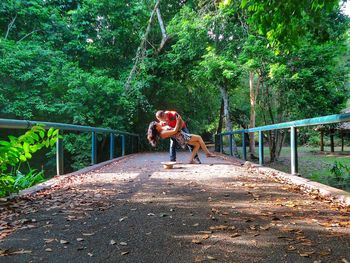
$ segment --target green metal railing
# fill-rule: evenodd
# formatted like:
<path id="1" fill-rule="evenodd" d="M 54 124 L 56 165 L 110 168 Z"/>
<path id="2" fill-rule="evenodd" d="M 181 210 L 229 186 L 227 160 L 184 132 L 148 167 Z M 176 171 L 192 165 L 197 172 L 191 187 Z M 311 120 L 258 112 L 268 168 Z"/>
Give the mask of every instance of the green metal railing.
<path id="1" fill-rule="evenodd" d="M 239 133 L 242 137 L 242 145 L 243 159 L 247 161 L 246 140 L 247 133 L 254 132 L 258 132 L 259 134 L 258 139 L 259 137 L 259 164 L 262 165 L 264 164 L 264 141 L 263 132 L 268 131 L 282 129 L 290 129 L 291 137 L 290 135 L 291 157 L 291 174 L 298 174 L 298 165 L 297 142 L 297 129 L 295 128 L 302 127 L 338 123 L 350 121 L 350 113 L 345 113 L 343 114 L 338 114 L 294 121 L 275 124 L 258 127 L 254 128 L 239 130 L 217 134 L 216 135 L 216 144 L 220 152 L 223 152 L 223 136 L 229 136 L 229 141 L 230 155 L 233 155 L 232 144 L 233 136 Z"/>
<path id="2" fill-rule="evenodd" d="M 0 119 L 0 128 L 13 129 L 29 129 L 33 126 L 40 124 L 44 125 L 44 128 L 47 129 L 51 128 L 59 129 L 61 133 L 65 131 L 91 132 L 92 136 L 91 159 L 91 164 L 97 164 L 97 134 L 100 133 L 105 134 L 109 134 L 110 138 L 109 158 L 112 159 L 116 157 L 115 150 L 115 138 L 117 135 L 121 137 L 121 156 L 125 155 L 126 142 L 125 137 L 127 136 L 131 136 L 137 140 L 137 151 L 139 150 L 139 146 L 140 140 L 139 135 L 132 133 L 125 132 L 106 128 L 99 128 L 88 126 L 75 125 L 69 124 L 48 122 L 34 121 L 24 120 L 4 119 Z M 57 175 L 61 175 L 64 174 L 64 160 L 63 141 L 61 137 L 56 143 L 56 159 Z"/>

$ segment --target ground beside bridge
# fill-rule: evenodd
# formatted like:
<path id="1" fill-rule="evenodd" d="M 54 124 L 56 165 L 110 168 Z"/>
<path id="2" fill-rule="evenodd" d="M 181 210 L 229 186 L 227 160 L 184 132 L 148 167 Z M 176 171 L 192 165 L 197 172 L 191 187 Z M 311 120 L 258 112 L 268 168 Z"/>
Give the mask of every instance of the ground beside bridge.
<path id="1" fill-rule="evenodd" d="M 9 262 L 175 262 L 344 262 L 350 262 L 350 210 L 308 194 L 302 193 L 295 187 L 283 184 L 248 170 L 238 161 L 230 161 L 219 158 L 206 159 L 202 154 L 203 165 L 177 164 L 173 170 L 164 170 L 159 162 L 168 160 L 167 153 L 146 153 L 133 155 L 114 162 L 98 170 L 77 176 L 68 177 L 52 188 L 18 200 L 0 202 L 0 262 Z M 189 153 L 180 153 L 178 157 L 179 161 L 186 162 Z"/>

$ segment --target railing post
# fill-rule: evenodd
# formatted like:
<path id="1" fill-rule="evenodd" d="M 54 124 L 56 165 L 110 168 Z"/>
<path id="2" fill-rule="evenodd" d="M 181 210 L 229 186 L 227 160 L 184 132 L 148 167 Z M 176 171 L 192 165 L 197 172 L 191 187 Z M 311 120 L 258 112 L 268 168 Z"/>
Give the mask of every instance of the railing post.
<path id="1" fill-rule="evenodd" d="M 223 136 L 221 133 L 219 136 L 219 141 L 220 153 L 223 153 L 224 152 L 223 147 Z"/>
<path id="2" fill-rule="evenodd" d="M 264 142 L 263 135 L 263 131 L 259 131 L 259 164 L 262 165 L 264 164 L 264 145 L 263 147 Z"/>
<path id="3" fill-rule="evenodd" d="M 112 133 L 110 133 L 110 160 L 114 158 L 115 140 L 115 135 Z"/>
<path id="4" fill-rule="evenodd" d="M 230 155 L 233 156 L 233 145 L 232 141 L 233 137 L 233 134 L 229 134 L 229 143 L 230 151 Z"/>
<path id="5" fill-rule="evenodd" d="M 97 163 L 97 154 L 96 139 L 96 133 L 94 132 L 92 132 L 92 145 L 91 152 L 92 150 L 91 155 L 91 163 L 92 165 Z"/>
<path id="6" fill-rule="evenodd" d="M 121 136 L 121 155 L 124 156 L 125 154 L 125 136 L 123 133 Z"/>
<path id="7" fill-rule="evenodd" d="M 298 172 L 298 164 L 297 147 L 297 131 L 296 127 L 291 127 L 290 133 L 291 153 L 291 174 L 297 174 Z"/>
<path id="8" fill-rule="evenodd" d="M 58 138 L 56 142 L 56 163 L 57 175 L 61 175 L 64 174 L 64 163 L 63 146 L 63 140 L 62 138 Z"/>
<path id="9" fill-rule="evenodd" d="M 140 137 L 138 134 L 137 139 L 137 152 L 140 152 Z"/>
<path id="10" fill-rule="evenodd" d="M 246 133 L 244 132 L 242 132 L 242 149 L 243 159 L 246 160 L 247 160 L 247 156 L 246 145 Z"/>

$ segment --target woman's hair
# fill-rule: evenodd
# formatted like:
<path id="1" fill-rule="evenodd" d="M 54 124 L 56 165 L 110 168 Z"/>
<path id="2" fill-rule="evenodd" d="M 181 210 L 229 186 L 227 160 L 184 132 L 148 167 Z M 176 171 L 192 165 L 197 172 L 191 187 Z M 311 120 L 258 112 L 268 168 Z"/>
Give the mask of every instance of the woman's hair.
<path id="1" fill-rule="evenodd" d="M 158 122 L 154 121 L 149 124 L 147 135 L 147 138 L 150 144 L 154 147 L 156 147 L 160 136 L 158 131 L 156 127 Z"/>

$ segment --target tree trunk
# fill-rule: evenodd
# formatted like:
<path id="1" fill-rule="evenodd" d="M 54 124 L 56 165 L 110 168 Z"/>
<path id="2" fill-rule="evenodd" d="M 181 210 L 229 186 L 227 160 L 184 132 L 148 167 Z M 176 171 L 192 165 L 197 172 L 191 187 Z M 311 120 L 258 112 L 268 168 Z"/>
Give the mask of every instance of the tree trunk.
<path id="1" fill-rule="evenodd" d="M 323 152 L 324 150 L 324 132 L 322 129 L 320 132 L 320 151 Z"/>
<path id="2" fill-rule="evenodd" d="M 254 72 L 251 71 L 249 74 L 249 78 L 250 94 L 250 123 L 249 128 L 254 128 L 256 124 L 256 113 L 255 109 L 256 103 L 256 96 L 254 86 Z M 251 132 L 249 135 L 249 149 L 251 157 L 254 157 L 255 151 L 255 143 L 254 132 Z"/>
<path id="3" fill-rule="evenodd" d="M 343 153 L 344 149 L 344 133 L 341 133 L 341 150 Z"/>
<path id="4" fill-rule="evenodd" d="M 222 99 L 224 103 L 224 118 L 227 132 L 228 131 L 232 131 L 233 128 L 230 114 L 229 101 L 229 97 L 228 93 L 227 88 L 220 85 L 219 88 L 221 93 Z M 234 138 L 232 141 L 233 152 L 234 156 L 238 157 L 238 152 L 236 144 Z"/>
<path id="5" fill-rule="evenodd" d="M 224 110 L 224 102 L 222 98 L 221 100 L 221 104 L 219 116 L 219 121 L 218 126 L 216 134 L 217 132 L 217 134 L 222 133 L 223 122 Z"/>

